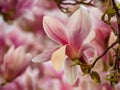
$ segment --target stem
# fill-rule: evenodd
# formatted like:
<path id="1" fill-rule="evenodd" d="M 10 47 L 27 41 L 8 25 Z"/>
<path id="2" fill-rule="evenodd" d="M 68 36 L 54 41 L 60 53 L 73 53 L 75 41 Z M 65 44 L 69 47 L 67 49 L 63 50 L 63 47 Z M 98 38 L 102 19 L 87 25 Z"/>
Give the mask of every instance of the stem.
<path id="1" fill-rule="evenodd" d="M 120 16 L 119 9 L 118 9 L 114 0 L 112 0 L 112 4 L 114 9 L 115 9 L 116 15 L 118 26 L 118 38 L 120 42 Z"/>
<path id="2" fill-rule="evenodd" d="M 118 43 L 118 41 L 115 41 L 111 46 L 107 47 L 103 53 L 98 57 L 96 58 L 92 65 L 93 68 L 94 66 L 98 60 L 104 56 L 107 52 L 108 50 L 112 48 L 112 47 Z"/>
<path id="3" fill-rule="evenodd" d="M 119 67 L 120 59 L 120 48 L 118 47 L 116 51 L 116 57 L 115 61 L 114 70 L 115 70 L 119 71 Z"/>

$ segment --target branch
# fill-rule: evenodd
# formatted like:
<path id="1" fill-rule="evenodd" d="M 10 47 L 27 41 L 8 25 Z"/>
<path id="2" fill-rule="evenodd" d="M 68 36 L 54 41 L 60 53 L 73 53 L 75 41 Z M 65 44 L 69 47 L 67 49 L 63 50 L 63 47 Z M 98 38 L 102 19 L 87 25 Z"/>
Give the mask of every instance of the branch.
<path id="1" fill-rule="evenodd" d="M 93 68 L 94 66 L 98 60 L 104 56 L 108 51 L 109 50 L 115 45 L 119 42 L 117 41 L 115 41 L 112 45 L 105 49 L 105 50 L 100 56 L 96 58 L 92 65 Z"/>
<path id="2" fill-rule="evenodd" d="M 113 8 L 115 9 L 117 21 L 118 23 L 118 36 L 120 42 L 120 15 L 118 7 L 117 8 L 116 4 L 114 0 L 112 0 Z"/>
<path id="3" fill-rule="evenodd" d="M 65 2 L 68 0 L 54 0 L 56 3 L 58 7 L 61 11 L 65 13 L 70 12 L 67 7 L 66 9 L 63 5 L 68 6 L 66 5 L 71 5 L 72 6 L 81 4 L 89 6 L 94 6 L 95 7 L 94 3 L 93 5 L 92 2 L 93 0 L 88 1 L 90 2 L 84 2 L 85 0 L 78 1 L 76 0 L 72 0 L 75 2 Z"/>

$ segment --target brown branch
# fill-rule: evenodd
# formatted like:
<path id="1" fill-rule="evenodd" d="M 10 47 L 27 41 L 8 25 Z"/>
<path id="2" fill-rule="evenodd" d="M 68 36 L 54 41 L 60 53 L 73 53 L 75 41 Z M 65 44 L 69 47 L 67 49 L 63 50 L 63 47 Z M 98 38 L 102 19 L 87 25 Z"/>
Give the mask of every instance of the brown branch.
<path id="1" fill-rule="evenodd" d="M 96 58 L 92 65 L 93 68 L 94 66 L 98 60 L 104 56 L 108 51 L 109 50 L 115 45 L 119 42 L 117 41 L 115 41 L 111 46 L 107 47 L 103 53 L 98 57 Z"/>
<path id="2" fill-rule="evenodd" d="M 115 9 L 115 12 L 116 12 L 117 23 L 118 23 L 118 39 L 120 39 L 120 13 L 119 13 L 119 10 L 118 7 L 116 6 L 116 4 L 114 0 L 112 0 L 112 4 L 114 9 Z M 120 41 L 120 40 L 119 40 Z"/>
<path id="3" fill-rule="evenodd" d="M 88 1 L 90 2 L 84 2 L 84 0 L 79 1 L 73 0 L 75 2 L 64 2 L 67 0 L 54 0 L 56 3 L 58 7 L 61 11 L 65 13 L 70 12 L 67 7 L 66 9 L 64 6 L 64 5 L 68 6 L 66 5 L 71 5 L 72 6 L 81 4 L 89 6 L 94 6 L 95 7 L 94 3 L 93 5 L 92 2 L 93 0 Z"/>

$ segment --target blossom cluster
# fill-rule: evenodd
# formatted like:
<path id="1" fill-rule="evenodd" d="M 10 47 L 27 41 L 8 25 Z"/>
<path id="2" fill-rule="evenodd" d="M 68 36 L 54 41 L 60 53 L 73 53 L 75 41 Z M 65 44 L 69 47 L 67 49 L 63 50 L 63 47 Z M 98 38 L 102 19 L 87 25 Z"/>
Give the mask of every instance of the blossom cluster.
<path id="1" fill-rule="evenodd" d="M 81 4 L 72 6 L 72 7 L 68 9 L 72 12 L 65 13 L 61 12 L 59 5 L 60 0 L 0 0 L 0 90 L 120 90 L 120 85 L 119 78 L 114 79 L 114 86 L 110 76 L 113 71 L 111 68 L 113 69 L 116 58 L 114 57 L 116 54 L 115 48 L 120 47 L 115 43 L 119 43 L 115 40 L 117 40 L 116 33 L 119 28 L 117 25 L 118 24 L 117 20 L 115 16 L 111 19 L 111 23 L 109 23 L 110 20 L 105 21 L 107 17 L 103 14 L 107 14 L 109 19 L 109 15 L 103 2 L 98 0 L 91 0 L 95 6 L 88 6 L 84 4 L 92 4 L 87 0 L 82 6 Z M 108 46 L 112 48 L 108 51 L 100 58 L 99 57 L 105 51 Z M 80 0 L 74 0 L 78 2 L 84 3 Z M 115 2 L 119 5 L 119 0 Z M 99 59 L 99 61 L 95 60 Z M 111 1 L 107 0 L 105 1 Z"/>

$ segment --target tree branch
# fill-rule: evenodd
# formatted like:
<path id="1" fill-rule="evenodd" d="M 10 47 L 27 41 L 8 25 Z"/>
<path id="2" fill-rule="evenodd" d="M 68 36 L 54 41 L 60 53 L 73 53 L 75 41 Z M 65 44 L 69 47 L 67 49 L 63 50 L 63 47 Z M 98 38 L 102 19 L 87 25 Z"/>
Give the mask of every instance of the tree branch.
<path id="1" fill-rule="evenodd" d="M 94 66 L 98 60 L 106 54 L 108 50 L 109 50 L 115 45 L 119 42 L 117 41 L 115 41 L 112 45 L 105 49 L 105 50 L 100 56 L 96 58 L 92 65 L 93 68 Z"/>
<path id="2" fill-rule="evenodd" d="M 118 7 L 117 8 L 116 4 L 114 0 L 112 0 L 112 4 L 114 9 L 115 9 L 116 15 L 118 26 L 118 33 L 119 43 L 120 41 L 120 15 Z"/>

